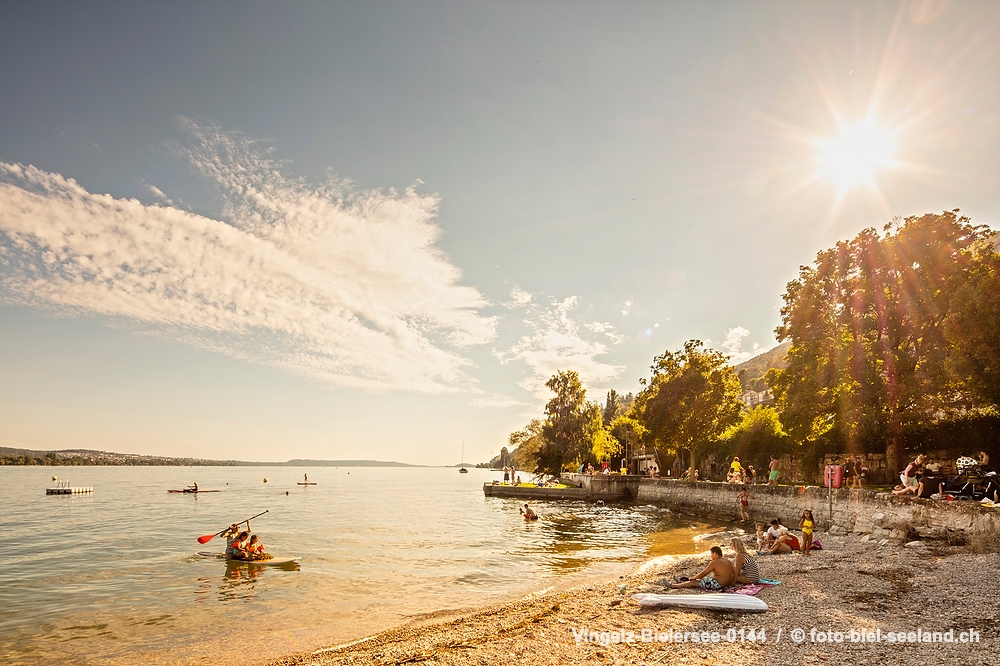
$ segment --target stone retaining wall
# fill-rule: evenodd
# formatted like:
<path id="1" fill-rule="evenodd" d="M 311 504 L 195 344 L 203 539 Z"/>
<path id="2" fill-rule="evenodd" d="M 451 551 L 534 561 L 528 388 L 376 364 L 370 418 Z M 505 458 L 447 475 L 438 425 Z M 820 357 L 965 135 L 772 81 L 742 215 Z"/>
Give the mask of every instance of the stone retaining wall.
<path id="1" fill-rule="evenodd" d="M 829 489 L 811 486 L 780 486 L 774 490 L 758 485 L 750 488 L 749 513 L 753 522 L 767 523 L 776 517 L 789 528 L 797 529 L 802 509 L 811 509 L 818 530 L 838 535 L 851 533 L 862 536 L 862 540 L 909 541 L 917 539 L 945 539 L 953 543 L 966 543 L 978 550 L 1000 550 L 1000 509 L 982 507 L 977 502 L 928 500 L 865 490 L 835 489 L 832 494 L 832 513 Z M 738 518 L 738 486 L 716 482 L 692 482 L 667 479 L 641 479 L 635 499 L 664 506 L 678 512 L 727 520 Z"/>

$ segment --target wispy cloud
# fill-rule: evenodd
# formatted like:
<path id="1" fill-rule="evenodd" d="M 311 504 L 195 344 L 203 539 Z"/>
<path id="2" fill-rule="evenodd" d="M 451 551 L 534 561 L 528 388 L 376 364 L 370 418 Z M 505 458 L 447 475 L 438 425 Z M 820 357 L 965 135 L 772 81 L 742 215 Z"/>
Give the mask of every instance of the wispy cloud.
<path id="1" fill-rule="evenodd" d="M 630 311 L 631 307 L 633 303 L 633 300 L 627 300 L 622 304 L 621 315 L 628 315 Z"/>
<path id="2" fill-rule="evenodd" d="M 525 364 L 531 373 L 519 384 L 539 399 L 548 398 L 545 382 L 560 369 L 578 371 L 585 388 L 595 388 L 617 377 L 624 367 L 598 360 L 611 350 L 598 336 L 605 338 L 613 345 L 624 339 L 611 324 L 600 322 L 581 322 L 572 314 L 579 300 L 574 296 L 559 300 L 553 298 L 542 304 L 539 298 L 515 286 L 505 306 L 521 313 L 528 332 L 507 350 L 495 350 L 494 355 L 503 364 L 519 361 Z"/>
<path id="3" fill-rule="evenodd" d="M 730 357 L 731 363 L 735 364 L 740 363 L 756 355 L 760 352 L 760 345 L 755 343 L 751 350 L 744 350 L 742 346 L 744 338 L 750 336 L 750 331 L 742 326 L 737 326 L 728 330 L 724 339 L 721 343 L 722 350 Z"/>
<path id="4" fill-rule="evenodd" d="M 471 385 L 461 348 L 490 342 L 495 336 L 496 321 L 479 313 L 488 303 L 476 289 L 460 284 L 460 272 L 435 245 L 440 232 L 435 220 L 439 199 L 413 190 L 358 192 L 342 180 L 314 186 L 283 176 L 279 165 L 248 137 L 184 120 L 192 142 L 178 149 L 200 173 L 215 183 L 225 196 L 224 222 L 180 210 L 152 185 L 149 190 L 163 203 L 154 206 L 89 192 L 72 179 L 20 164 L 0 163 L 0 276 L 6 301 L 47 307 L 61 314 L 92 313 L 256 362 L 265 363 L 340 386 L 442 392 Z"/>

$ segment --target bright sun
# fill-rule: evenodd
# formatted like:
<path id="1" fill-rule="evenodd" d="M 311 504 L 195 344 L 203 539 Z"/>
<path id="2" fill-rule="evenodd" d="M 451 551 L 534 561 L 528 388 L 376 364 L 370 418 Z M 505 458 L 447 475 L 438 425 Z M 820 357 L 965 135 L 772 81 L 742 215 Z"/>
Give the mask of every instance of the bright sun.
<path id="1" fill-rule="evenodd" d="M 895 147 L 891 133 L 869 121 L 865 121 L 855 125 L 842 127 L 840 135 L 831 139 L 819 142 L 820 151 L 819 162 L 822 175 L 836 182 L 842 191 L 863 183 L 871 189 L 876 189 L 875 173 L 894 165 Z"/>

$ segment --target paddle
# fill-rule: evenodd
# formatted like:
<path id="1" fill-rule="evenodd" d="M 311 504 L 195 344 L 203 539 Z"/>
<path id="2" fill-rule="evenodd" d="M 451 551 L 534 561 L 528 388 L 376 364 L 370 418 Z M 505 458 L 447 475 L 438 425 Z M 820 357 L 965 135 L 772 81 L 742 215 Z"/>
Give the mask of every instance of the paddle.
<path id="1" fill-rule="evenodd" d="M 202 536 L 197 539 L 199 543 L 204 544 L 209 542 L 215 537 L 221 535 L 229 529 L 228 527 L 218 532 L 210 535 L 206 535 Z M 238 525 L 256 518 L 269 512 L 270 511 L 266 510 L 265 511 L 238 523 L 235 523 Z"/>

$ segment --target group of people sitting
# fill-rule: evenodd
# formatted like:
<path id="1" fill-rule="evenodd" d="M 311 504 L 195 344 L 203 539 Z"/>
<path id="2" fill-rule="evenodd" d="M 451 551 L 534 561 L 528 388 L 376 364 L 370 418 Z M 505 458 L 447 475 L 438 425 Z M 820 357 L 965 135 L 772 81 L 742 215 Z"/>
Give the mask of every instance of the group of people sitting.
<path id="1" fill-rule="evenodd" d="M 734 457 L 727 474 L 727 482 L 735 485 L 756 484 L 756 472 L 752 465 L 743 466 L 738 457 Z"/>
<path id="2" fill-rule="evenodd" d="M 671 589 L 699 588 L 708 591 L 720 591 L 728 587 L 746 584 L 755 584 L 760 582 L 760 574 L 757 562 L 747 551 L 744 542 L 739 537 L 733 537 L 730 542 L 730 546 L 734 551 L 735 555 L 732 561 L 724 557 L 721 547 L 713 546 L 710 550 L 711 561 L 701 572 L 692 578 L 678 577 L 671 585 Z"/>
<path id="3" fill-rule="evenodd" d="M 246 531 L 241 531 L 238 524 L 232 524 L 224 534 L 227 544 L 225 554 L 227 560 L 259 561 L 273 559 L 272 555 L 264 552 L 264 545 L 255 534 L 252 535 L 249 521 L 247 521 L 247 527 Z"/>
<path id="4" fill-rule="evenodd" d="M 721 547 L 715 546 L 710 549 L 711 562 L 701 572 L 692 578 L 678 577 L 671 585 L 671 589 L 699 588 L 706 591 L 720 591 L 728 587 L 760 583 L 761 579 L 759 566 L 755 558 L 748 552 L 745 544 L 741 538 L 733 537 L 729 544 L 735 553 L 732 562 L 724 556 Z M 801 539 L 792 534 L 778 519 L 772 520 L 769 528 L 765 533 L 762 524 L 757 524 L 758 555 L 788 553 L 800 549 L 803 555 L 808 555 L 813 545 L 814 522 L 811 510 L 805 509 L 801 515 L 799 526 L 802 533 Z"/>
<path id="5" fill-rule="evenodd" d="M 772 520 L 768 529 L 764 532 L 762 523 L 756 524 L 757 551 L 758 555 L 790 553 L 794 551 L 800 551 L 804 556 L 808 556 L 811 550 L 819 546 L 814 544 L 813 535 L 815 523 L 811 510 L 805 508 L 800 515 L 799 528 L 802 534 L 801 540 L 795 535 L 777 519 Z"/>
<path id="6" fill-rule="evenodd" d="M 993 502 L 1000 502 L 1000 483 L 995 472 L 987 471 L 990 456 L 982 450 L 976 458 L 962 456 L 955 463 L 959 475 L 949 478 L 942 473 L 941 466 L 938 462 L 927 462 L 923 454 L 917 455 L 900 474 L 900 483 L 895 486 L 893 493 L 897 495 L 911 494 L 924 499 L 953 499 L 957 497 L 964 497 Z"/>

